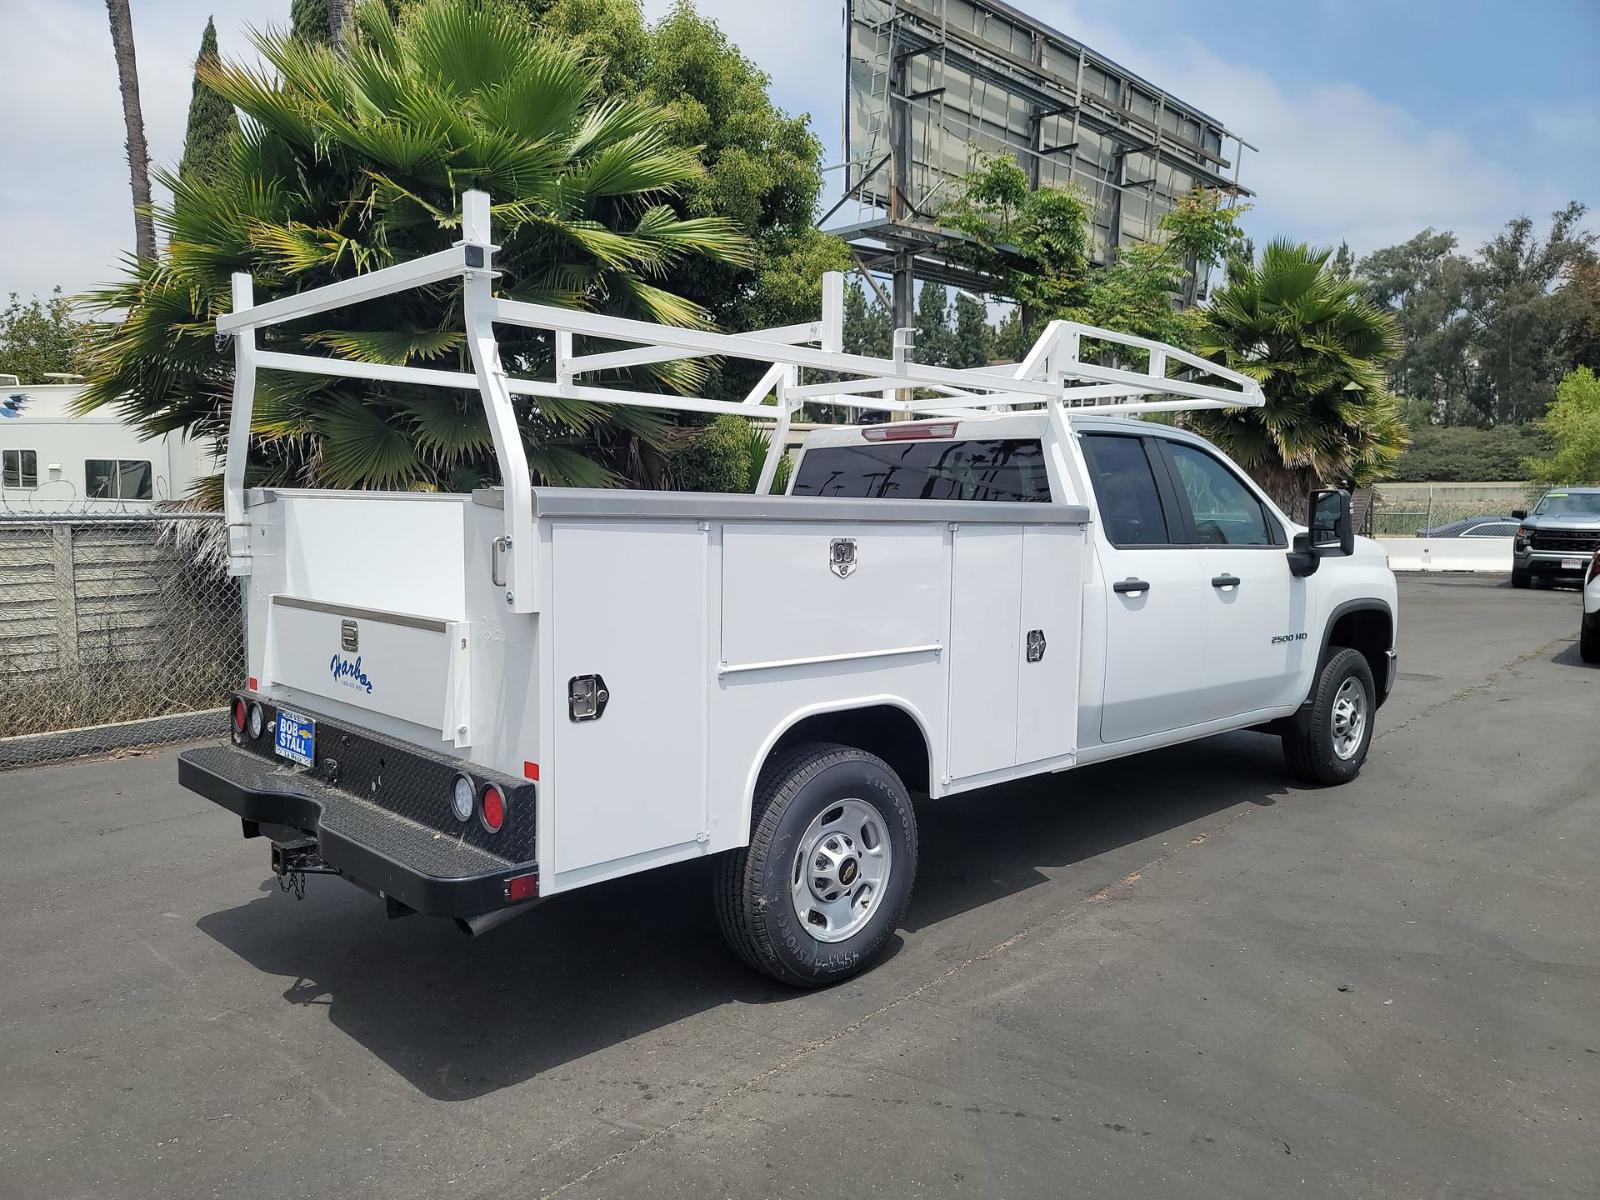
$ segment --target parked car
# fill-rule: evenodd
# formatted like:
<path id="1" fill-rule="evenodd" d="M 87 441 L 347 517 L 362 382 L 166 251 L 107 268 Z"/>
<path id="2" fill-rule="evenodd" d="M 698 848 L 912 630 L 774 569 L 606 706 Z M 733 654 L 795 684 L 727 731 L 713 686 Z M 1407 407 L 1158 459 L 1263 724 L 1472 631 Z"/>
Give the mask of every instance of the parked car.
<path id="1" fill-rule="evenodd" d="M 1418 537 L 1447 538 L 1468 537 L 1472 538 L 1513 537 L 1519 528 L 1519 519 L 1511 515 L 1480 515 L 1453 521 L 1418 531 Z"/>
<path id="2" fill-rule="evenodd" d="M 1596 551 L 1590 565 L 1583 593 L 1583 615 L 1581 620 L 1579 645 L 1581 657 L 1585 662 L 1600 663 L 1600 551 Z"/>
<path id="3" fill-rule="evenodd" d="M 1595 551 L 1600 551 L 1600 487 L 1576 487 L 1551 490 L 1545 494 L 1532 511 L 1513 510 L 1520 523 L 1513 545 L 1512 585 L 1518 588 L 1528 588 L 1535 577 L 1581 583 Z"/>

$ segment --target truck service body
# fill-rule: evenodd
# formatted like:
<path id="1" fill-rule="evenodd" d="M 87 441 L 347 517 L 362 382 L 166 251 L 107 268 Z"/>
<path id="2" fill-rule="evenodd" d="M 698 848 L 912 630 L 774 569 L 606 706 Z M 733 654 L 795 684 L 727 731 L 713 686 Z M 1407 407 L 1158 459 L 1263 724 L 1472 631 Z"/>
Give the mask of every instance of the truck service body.
<path id="1" fill-rule="evenodd" d="M 181 755 L 180 781 L 239 815 L 246 834 L 271 840 L 273 869 L 300 888 L 307 873 L 338 873 L 382 896 L 392 914 L 434 913 L 482 933 L 546 897 L 672 862 L 717 855 L 717 913 L 732 946 L 754 966 L 797 985 L 828 983 L 868 966 L 904 909 L 917 859 L 912 791 L 941 796 L 1245 727 L 1278 733 L 1301 776 L 1336 783 L 1358 771 L 1394 675 L 1395 585 L 1381 547 L 1350 535 L 1348 494 L 1316 493 L 1311 531 L 1296 525 L 1232 463 L 1191 432 L 1134 418 L 1140 411 L 1260 403 L 1253 382 L 1167 347 L 1077 326 L 1056 325 L 1018 368 L 957 372 L 839 353 L 839 282 L 830 280 L 822 323 L 753 335 L 707 335 L 493 300 L 487 199 L 469 192 L 463 242 L 434 259 L 254 308 L 244 279 L 221 331 L 235 335 L 238 378 L 229 466 L 231 563 L 246 582 L 249 677 L 235 698 L 232 740 Z M 810 398 L 885 410 L 911 420 L 823 429 L 808 435 L 784 496 L 528 488 L 510 396 L 530 393 L 609 399 L 573 380 L 586 371 L 697 354 L 741 354 L 773 365 L 744 405 L 623 393 L 618 401 L 739 412 L 777 425 L 762 484 L 770 483 L 789 415 Z M 242 465 L 256 367 L 353 374 L 481 391 L 509 486 L 463 495 L 243 489 Z M 462 276 L 473 375 L 266 355 L 253 344 L 261 325 L 418 282 Z M 552 328 L 559 357 L 555 384 L 510 379 L 493 348 L 496 319 Z M 1143 373 L 1081 360 L 1088 338 L 1148 354 Z M 641 345 L 633 350 L 574 356 L 573 332 Z M 800 368 L 833 370 L 834 381 L 801 386 Z M 935 390 L 934 400 L 892 399 L 908 386 Z M 1168 378 L 1171 359 L 1192 377 Z"/>

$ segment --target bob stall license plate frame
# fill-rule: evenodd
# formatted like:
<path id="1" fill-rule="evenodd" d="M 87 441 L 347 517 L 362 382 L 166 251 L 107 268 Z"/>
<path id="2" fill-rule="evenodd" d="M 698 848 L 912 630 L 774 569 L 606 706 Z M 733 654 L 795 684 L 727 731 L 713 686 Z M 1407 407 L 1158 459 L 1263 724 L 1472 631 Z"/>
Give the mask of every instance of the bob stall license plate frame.
<path id="1" fill-rule="evenodd" d="M 308 768 L 314 766 L 315 750 L 315 722 L 297 713 L 279 709 L 275 723 L 273 749 L 275 754 Z"/>

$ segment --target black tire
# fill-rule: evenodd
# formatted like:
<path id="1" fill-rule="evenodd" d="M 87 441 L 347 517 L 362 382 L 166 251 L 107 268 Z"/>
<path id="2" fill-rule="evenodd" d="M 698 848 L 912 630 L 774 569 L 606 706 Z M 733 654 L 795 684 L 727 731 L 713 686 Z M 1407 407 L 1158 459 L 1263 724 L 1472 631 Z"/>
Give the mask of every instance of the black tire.
<path id="1" fill-rule="evenodd" d="M 1513 588 L 1520 589 L 1528 589 L 1531 585 L 1531 572 L 1514 568 L 1511 574 L 1511 584 Z"/>
<path id="2" fill-rule="evenodd" d="M 1351 648 L 1335 648 L 1321 668 L 1312 689 L 1309 721 L 1299 721 L 1281 737 L 1287 763 L 1294 774 L 1304 782 L 1331 785 L 1347 783 L 1358 775 L 1369 751 L 1373 735 L 1377 694 L 1371 669 L 1363 655 Z M 1335 752 L 1334 725 L 1334 702 L 1341 688 L 1353 678 L 1364 692 L 1364 727 L 1354 751 L 1346 758 Z"/>
<path id="3" fill-rule="evenodd" d="M 862 750 L 838 744 L 807 743 L 780 752 L 763 769 L 755 792 L 750 846 L 722 854 L 714 872 L 714 893 L 719 924 L 730 946 L 753 968 L 794 987 L 815 988 L 842 982 L 873 964 L 900 921 L 910 898 L 917 861 L 917 830 L 910 798 L 900 778 L 883 760 Z M 861 800 L 878 812 L 889 844 L 889 869 L 877 907 L 862 926 L 843 940 L 830 942 L 819 939 L 797 913 L 791 892 L 800 840 L 814 822 L 848 799 Z"/>
<path id="4" fill-rule="evenodd" d="M 1581 660 L 1588 663 L 1600 663 L 1600 615 L 1592 622 L 1586 615 L 1580 627 L 1579 648 Z"/>

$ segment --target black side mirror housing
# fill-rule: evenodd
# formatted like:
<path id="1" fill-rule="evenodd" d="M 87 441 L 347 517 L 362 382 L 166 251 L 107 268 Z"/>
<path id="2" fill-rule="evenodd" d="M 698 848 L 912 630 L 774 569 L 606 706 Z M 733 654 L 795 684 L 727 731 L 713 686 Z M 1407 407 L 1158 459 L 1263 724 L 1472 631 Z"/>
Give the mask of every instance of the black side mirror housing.
<path id="1" fill-rule="evenodd" d="M 1521 508 L 1511 510 L 1511 516 L 1518 521 L 1526 519 L 1528 514 L 1526 509 Z"/>
<path id="2" fill-rule="evenodd" d="M 1294 534 L 1292 546 L 1287 556 L 1292 576 L 1303 578 L 1315 574 L 1320 564 L 1320 556 L 1313 551 L 1309 533 L 1303 532 Z"/>
<path id="3" fill-rule="evenodd" d="M 1351 493 L 1342 489 L 1329 489 L 1311 492 L 1307 508 L 1310 530 L 1296 535 L 1288 556 L 1292 574 L 1303 577 L 1314 574 L 1322 557 L 1348 556 L 1354 553 L 1354 526 L 1352 512 Z"/>

